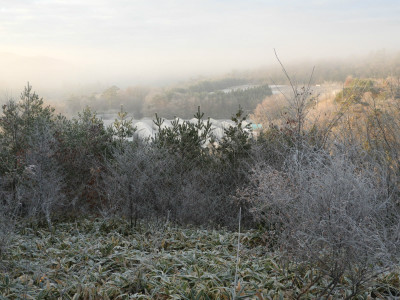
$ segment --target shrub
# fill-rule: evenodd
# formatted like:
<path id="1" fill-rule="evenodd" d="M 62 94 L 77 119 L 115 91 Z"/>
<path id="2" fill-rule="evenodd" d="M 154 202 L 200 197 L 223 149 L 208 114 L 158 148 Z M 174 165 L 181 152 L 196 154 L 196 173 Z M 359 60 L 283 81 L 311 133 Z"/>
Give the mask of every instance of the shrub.
<path id="1" fill-rule="evenodd" d="M 1 209 L 0 212 L 0 256 L 5 252 L 6 252 L 11 236 L 13 228 L 13 223 L 7 215 Z"/>
<path id="2" fill-rule="evenodd" d="M 8 245 L 11 238 L 14 226 L 14 215 L 15 207 L 13 207 L 11 193 L 7 193 L 4 187 L 5 185 L 3 180 L 4 178 L 0 176 L 0 257 L 7 249 Z"/>
<path id="3" fill-rule="evenodd" d="M 102 208 L 103 214 L 121 215 L 130 220 L 131 226 L 135 225 L 137 220 L 146 217 L 151 218 L 158 210 L 162 210 L 163 207 L 158 204 L 158 199 L 162 194 L 162 190 L 158 196 L 157 192 L 161 189 L 164 188 L 159 179 L 164 176 L 164 171 L 169 163 L 169 160 L 165 157 L 157 157 L 156 154 L 148 144 L 136 141 L 133 143 L 125 143 L 116 149 L 112 158 L 106 164 L 105 171 L 102 179 L 104 183 L 101 193 L 104 200 L 102 204 Z M 164 195 L 169 193 L 169 190 L 165 190 Z"/>
<path id="4" fill-rule="evenodd" d="M 237 203 L 232 202 L 230 197 L 237 187 L 246 178 L 245 174 L 249 167 L 251 144 L 248 126 L 243 125 L 244 121 L 241 109 L 234 118 L 236 125 L 226 129 L 224 136 L 219 147 L 215 147 L 210 143 L 213 139 L 210 120 L 202 121 L 203 114 L 199 110 L 195 116 L 197 123 L 174 120 L 171 127 L 163 126 L 163 119 L 156 117 L 155 124 L 159 129 L 157 135 L 153 140 L 145 141 L 136 140 L 119 144 L 110 158 L 106 166 L 103 178 L 104 185 L 102 191 L 102 212 L 107 215 L 116 214 L 128 218 L 133 226 L 140 219 L 153 217 L 164 218 L 168 216 L 169 220 L 182 224 L 213 225 L 227 225 L 236 224 Z"/>
<path id="5" fill-rule="evenodd" d="M 71 208 L 76 211 L 80 211 L 85 213 L 89 210 L 97 209 L 100 201 L 100 196 L 98 193 L 98 186 L 102 185 L 98 180 L 98 174 L 102 169 L 106 159 L 110 157 L 114 145 L 113 140 L 113 132 L 111 128 L 106 129 L 102 120 L 88 106 L 77 117 L 71 120 L 61 117 L 57 119 L 57 130 L 56 134 L 59 147 L 56 155 L 65 179 L 66 186 L 65 195 L 69 200 Z"/>
<path id="6" fill-rule="evenodd" d="M 39 118 L 32 124 L 32 132 L 27 142 L 29 149 L 25 154 L 24 159 L 26 166 L 21 178 L 22 179 L 18 186 L 19 198 L 24 207 L 24 215 L 30 217 L 31 220 L 39 221 L 45 220 L 49 228 L 52 229 L 52 224 L 51 217 L 54 212 L 56 207 L 62 207 L 64 198 L 62 191 L 64 184 L 64 179 L 56 157 L 57 142 L 54 136 L 54 130 L 47 121 Z"/>
<path id="7" fill-rule="evenodd" d="M 255 167 L 251 176 L 253 186 L 239 192 L 241 197 L 246 197 L 251 204 L 253 215 L 270 230 L 275 230 L 279 236 L 274 247 L 283 251 L 284 257 L 302 263 L 306 263 L 319 270 L 323 276 L 329 276 L 330 282 L 322 294 L 333 294 L 336 287 L 345 275 L 350 281 L 353 288 L 352 297 L 362 289 L 363 284 L 377 275 L 393 267 L 399 253 L 400 223 L 400 213 L 386 189 L 379 166 L 365 164 L 361 167 L 352 163 L 346 153 L 340 152 L 333 156 L 321 151 L 313 151 L 305 149 L 301 152 L 296 152 L 286 160 L 285 168 L 280 171 L 262 164 Z"/>

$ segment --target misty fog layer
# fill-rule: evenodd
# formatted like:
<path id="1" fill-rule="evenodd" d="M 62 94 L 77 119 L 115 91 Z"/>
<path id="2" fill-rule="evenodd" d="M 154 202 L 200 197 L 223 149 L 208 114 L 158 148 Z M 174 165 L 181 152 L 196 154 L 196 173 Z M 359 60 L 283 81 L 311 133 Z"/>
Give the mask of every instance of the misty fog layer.
<path id="1" fill-rule="evenodd" d="M 104 88 L 114 85 L 123 88 L 136 85 L 164 85 L 191 78 L 221 76 L 233 70 L 250 70 L 263 66 L 277 66 L 273 51 L 275 47 L 285 63 L 308 60 L 310 65 L 318 64 L 319 60 L 327 58 L 330 63 L 332 58 L 358 57 L 382 49 L 392 52 L 400 50 L 400 42 L 393 35 L 400 30 L 398 18 L 400 7 L 398 1 L 390 0 L 366 3 L 358 1 L 343 2 L 330 0 L 326 1 L 245 1 L 165 1 L 155 0 L 143 2 L 118 0 L 80 1 L 47 1 L 43 0 L 21 1 L 6 0 L 0 3 L 0 64 L 4 71 L 0 76 L 0 88 L 17 91 L 30 80 L 42 95 L 60 94 L 60 90 L 79 90 L 80 86 L 100 85 Z"/>

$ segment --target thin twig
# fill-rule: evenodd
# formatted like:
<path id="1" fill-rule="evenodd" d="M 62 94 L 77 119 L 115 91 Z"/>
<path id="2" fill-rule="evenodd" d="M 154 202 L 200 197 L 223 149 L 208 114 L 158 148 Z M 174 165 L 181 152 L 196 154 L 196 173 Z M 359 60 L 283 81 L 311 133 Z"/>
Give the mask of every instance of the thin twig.
<path id="1" fill-rule="evenodd" d="M 295 96 L 297 95 L 297 92 L 295 88 L 295 84 L 292 81 L 285 68 L 283 64 L 280 60 L 277 54 L 276 49 L 274 49 L 275 56 L 279 63 L 286 78 L 288 79 Z"/>

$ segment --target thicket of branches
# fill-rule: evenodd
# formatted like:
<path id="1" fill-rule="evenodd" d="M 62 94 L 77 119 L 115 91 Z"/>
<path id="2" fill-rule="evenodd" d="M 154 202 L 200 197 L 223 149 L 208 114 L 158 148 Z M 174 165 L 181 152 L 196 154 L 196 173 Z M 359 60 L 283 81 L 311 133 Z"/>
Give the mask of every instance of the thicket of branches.
<path id="1" fill-rule="evenodd" d="M 18 101 L 11 99 L 3 107 L 3 112 L 0 118 L 0 173 L 2 180 L 2 206 L 11 208 L 14 217 L 28 222 L 35 226 L 43 223 L 52 228 L 53 220 L 62 217 L 72 217 L 86 215 L 119 215 L 129 218 L 133 224 L 143 219 L 162 218 L 184 224 L 231 225 L 230 220 L 236 213 L 237 208 L 230 198 L 237 186 L 245 182 L 251 146 L 251 132 L 249 126 L 241 126 L 245 118 L 241 109 L 233 119 L 237 124 L 226 129 L 225 135 L 216 145 L 209 121 L 204 120 L 204 115 L 199 109 L 195 116 L 198 120 L 196 124 L 176 119 L 171 128 L 163 126 L 163 119 L 156 116 L 154 122 L 159 128 L 157 136 L 151 140 L 128 140 L 135 130 L 125 112 L 121 112 L 111 127 L 105 128 L 103 122 L 88 107 L 71 120 L 55 114 L 53 109 L 44 105 L 42 100 L 28 84 Z"/>
<path id="2" fill-rule="evenodd" d="M 272 123 L 259 140 L 264 139 L 268 149 L 267 160 L 258 160 L 253 166 L 248 184 L 235 195 L 250 204 L 253 215 L 266 229 L 268 243 L 271 249 L 278 249 L 285 260 L 298 263 L 299 273 L 305 266 L 312 267 L 319 272 L 315 279 L 315 283 L 328 279 L 328 283 L 320 296 L 334 295 L 350 299 L 358 294 L 378 275 L 397 268 L 400 247 L 399 164 L 398 148 L 399 134 L 399 87 L 392 78 L 382 81 L 350 79 L 342 93 L 337 96 L 338 109 L 329 122 L 319 123 L 308 118 L 314 99 L 309 85 L 301 88 L 292 83 L 293 91 L 279 127 Z M 351 293 L 344 296 L 339 288 L 344 279 L 352 288 Z M 387 296 L 398 296 L 399 291 L 388 291 Z"/>

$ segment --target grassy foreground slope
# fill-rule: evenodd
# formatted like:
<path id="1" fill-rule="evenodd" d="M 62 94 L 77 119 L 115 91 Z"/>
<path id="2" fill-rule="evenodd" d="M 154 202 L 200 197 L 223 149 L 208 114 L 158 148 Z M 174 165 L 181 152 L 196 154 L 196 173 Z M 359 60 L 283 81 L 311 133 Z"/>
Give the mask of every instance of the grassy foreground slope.
<path id="1" fill-rule="evenodd" d="M 284 299 L 297 298 L 308 299 L 316 297 L 324 288 L 324 279 L 317 285 L 312 284 L 321 275 L 309 268 L 295 268 L 294 264 L 280 265 L 278 257 L 266 251 L 266 237 L 255 231 L 248 231 L 241 234 L 239 273 L 239 284 L 233 289 L 236 265 L 237 234 L 221 230 L 204 230 L 192 228 L 179 228 L 164 224 L 142 225 L 138 230 L 132 230 L 127 223 L 121 221 L 97 219 L 55 224 L 55 234 L 43 229 L 21 229 L 16 235 L 9 250 L 0 263 L 0 299 L 233 299 L 235 294 L 237 299 Z M 368 299 L 372 297 L 383 297 L 388 289 L 395 290 L 399 288 L 399 274 L 386 274 L 360 295 L 357 299 Z M 341 287 L 333 298 L 340 299 L 350 293 L 344 277 L 341 282 Z"/>

